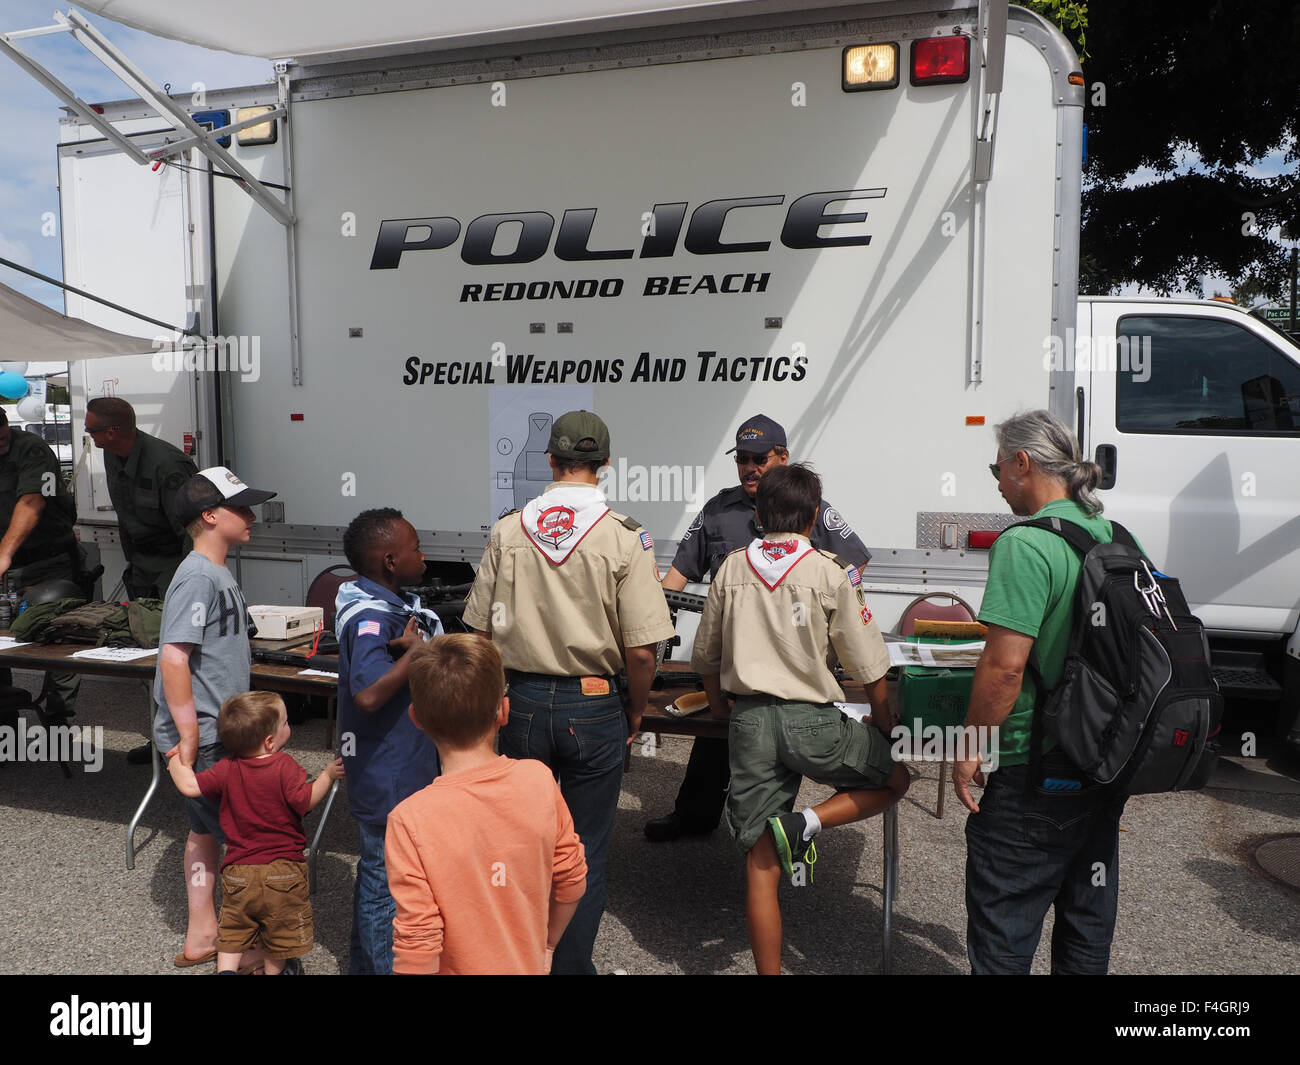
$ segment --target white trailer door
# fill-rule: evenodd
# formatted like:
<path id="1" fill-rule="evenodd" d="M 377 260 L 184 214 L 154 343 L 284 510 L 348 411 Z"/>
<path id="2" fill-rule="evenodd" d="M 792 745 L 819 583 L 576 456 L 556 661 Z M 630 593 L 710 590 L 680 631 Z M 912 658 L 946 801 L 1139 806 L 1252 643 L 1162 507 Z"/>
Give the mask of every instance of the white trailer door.
<path id="1" fill-rule="evenodd" d="M 152 174 L 103 141 L 60 146 L 60 187 L 63 222 L 64 277 L 68 283 L 163 322 L 185 326 L 189 312 L 201 305 L 206 264 L 204 249 L 206 176 L 165 166 Z M 193 445 L 197 434 L 196 399 L 200 376 L 159 368 L 150 355 L 89 360 L 72 365 L 70 384 L 72 397 L 78 521 L 91 523 L 116 522 L 105 482 L 102 454 L 83 432 L 85 403 L 91 398 L 115 394 L 134 406 L 139 429 L 182 447 Z M 171 340 L 176 334 L 68 292 L 65 303 L 67 314 L 116 331 Z"/>

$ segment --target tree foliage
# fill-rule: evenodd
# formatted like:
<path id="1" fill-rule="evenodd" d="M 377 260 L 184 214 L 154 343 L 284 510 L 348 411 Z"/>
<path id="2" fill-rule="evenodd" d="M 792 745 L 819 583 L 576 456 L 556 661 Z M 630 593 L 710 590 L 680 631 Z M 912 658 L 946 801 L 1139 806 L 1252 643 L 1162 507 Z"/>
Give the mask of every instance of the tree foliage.
<path id="1" fill-rule="evenodd" d="M 1086 63 L 1088 147 L 1083 204 L 1081 288 L 1103 292 L 1131 282 L 1163 291 L 1183 289 L 1201 292 L 1201 275 L 1218 273 L 1235 285 L 1251 280 L 1263 291 L 1280 291 L 1289 272 L 1288 251 L 1273 238 L 1279 225 L 1300 236 L 1300 5 L 1293 0 L 1188 0 L 1141 3 L 1089 0 L 1080 25 L 1088 30 Z M 1056 20 L 1081 50 L 1082 33 L 1060 17 L 1062 6 L 1046 1 L 1027 5 Z"/>

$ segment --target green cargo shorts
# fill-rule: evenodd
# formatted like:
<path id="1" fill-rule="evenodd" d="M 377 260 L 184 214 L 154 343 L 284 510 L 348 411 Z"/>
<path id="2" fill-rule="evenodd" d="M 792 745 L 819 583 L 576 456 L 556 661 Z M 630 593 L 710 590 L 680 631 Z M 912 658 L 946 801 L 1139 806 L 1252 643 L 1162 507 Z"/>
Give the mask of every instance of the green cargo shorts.
<path id="1" fill-rule="evenodd" d="M 738 697 L 731 712 L 729 735 L 731 780 L 726 809 L 729 830 L 746 854 L 761 837 L 769 817 L 791 810 L 804 776 L 839 790 L 883 788 L 895 769 L 888 738 L 876 728 L 845 717 L 835 705 L 775 701 L 768 695 Z"/>

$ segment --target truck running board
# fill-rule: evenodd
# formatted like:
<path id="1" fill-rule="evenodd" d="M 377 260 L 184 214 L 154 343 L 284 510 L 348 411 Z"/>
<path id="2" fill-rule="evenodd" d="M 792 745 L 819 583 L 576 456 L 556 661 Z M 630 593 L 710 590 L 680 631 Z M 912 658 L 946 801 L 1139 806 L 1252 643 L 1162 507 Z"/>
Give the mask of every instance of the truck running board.
<path id="1" fill-rule="evenodd" d="M 1264 667 L 1262 654 L 1240 651 L 1219 651 L 1212 656 L 1212 669 L 1214 677 L 1225 699 L 1246 699 L 1268 701 L 1279 699 L 1283 693 L 1282 687 Z"/>

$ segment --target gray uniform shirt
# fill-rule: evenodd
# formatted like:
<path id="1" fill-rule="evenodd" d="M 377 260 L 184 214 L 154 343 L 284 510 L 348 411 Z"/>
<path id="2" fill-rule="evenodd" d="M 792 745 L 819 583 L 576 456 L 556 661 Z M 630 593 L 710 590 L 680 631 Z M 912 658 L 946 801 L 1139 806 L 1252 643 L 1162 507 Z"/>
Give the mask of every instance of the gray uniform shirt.
<path id="1" fill-rule="evenodd" d="M 226 567 L 217 565 L 195 550 L 181 562 L 165 597 L 159 644 L 178 643 L 195 644 L 189 660 L 195 706 L 200 732 L 200 747 L 218 743 L 216 724 L 220 705 L 227 699 L 250 689 L 251 652 L 248 633 L 249 616 L 242 591 Z M 158 750 L 164 753 L 179 742 L 179 735 L 164 696 L 160 664 L 154 676 L 154 696 L 160 706 L 154 724 L 154 738 Z"/>

